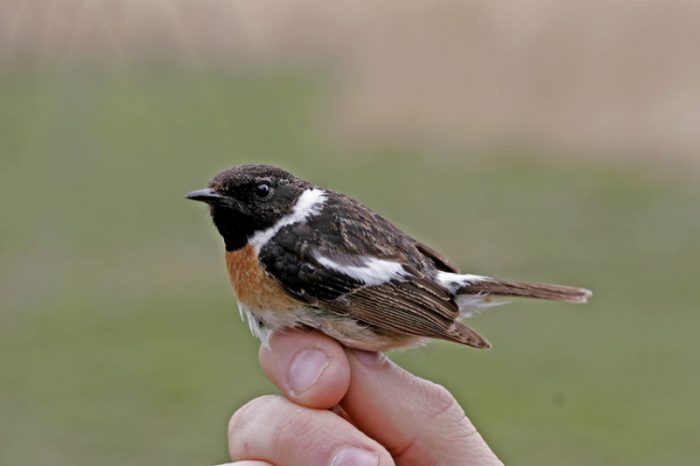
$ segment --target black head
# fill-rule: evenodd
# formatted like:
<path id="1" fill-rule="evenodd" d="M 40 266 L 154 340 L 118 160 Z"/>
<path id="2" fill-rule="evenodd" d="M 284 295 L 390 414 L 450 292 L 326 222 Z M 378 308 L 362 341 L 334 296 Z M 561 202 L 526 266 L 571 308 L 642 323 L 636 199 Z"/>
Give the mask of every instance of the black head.
<path id="1" fill-rule="evenodd" d="M 255 232 L 264 230 L 274 225 L 279 219 L 292 212 L 296 201 L 303 191 L 309 188 L 310 184 L 277 167 L 266 165 L 241 165 L 220 172 L 209 181 L 208 188 L 188 193 L 187 198 L 209 204 L 213 222 L 224 239 L 227 250 L 235 250 L 243 247 Z"/>

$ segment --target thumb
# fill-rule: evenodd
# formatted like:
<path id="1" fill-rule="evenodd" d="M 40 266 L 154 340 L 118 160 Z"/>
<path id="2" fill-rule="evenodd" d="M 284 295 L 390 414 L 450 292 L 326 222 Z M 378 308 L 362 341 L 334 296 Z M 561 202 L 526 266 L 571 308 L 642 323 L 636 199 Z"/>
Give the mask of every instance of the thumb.
<path id="1" fill-rule="evenodd" d="M 484 441 L 452 395 L 443 387 L 415 376 L 397 366 L 382 354 L 355 350 L 347 350 L 351 371 L 350 386 L 341 404 L 358 428 L 385 446 L 396 460 L 397 465 L 413 465 L 436 464 L 468 466 L 473 465 L 498 465 L 502 464 Z"/>

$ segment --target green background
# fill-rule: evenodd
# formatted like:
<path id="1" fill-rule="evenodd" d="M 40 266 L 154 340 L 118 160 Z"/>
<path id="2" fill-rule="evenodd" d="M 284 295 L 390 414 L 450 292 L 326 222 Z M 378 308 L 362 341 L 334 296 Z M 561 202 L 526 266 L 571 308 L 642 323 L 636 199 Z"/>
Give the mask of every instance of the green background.
<path id="1" fill-rule="evenodd" d="M 584 286 L 596 291 L 588 306 L 520 301 L 476 317 L 471 324 L 495 345 L 486 353 L 441 342 L 391 356 L 399 365 L 450 388 L 505 463 L 522 465 L 691 464 L 700 456 L 697 421 L 700 380 L 697 367 L 699 315 L 700 199 L 696 173 L 673 167 L 628 162 L 587 154 L 569 159 L 512 148 L 498 151 L 437 150 L 420 146 L 346 146 L 323 137 L 315 116 L 326 103 L 326 77 L 278 70 L 238 72 L 151 64 L 126 67 L 66 63 L 55 65 L 13 65 L 0 76 L 0 465 L 212 464 L 226 460 L 226 423 L 235 409 L 253 396 L 276 391 L 257 367 L 257 343 L 240 320 L 224 271 L 223 248 L 203 206 L 184 200 L 186 192 L 199 188 L 220 169 L 243 162 L 275 163 L 319 184 L 352 195 L 447 255 L 466 272 Z"/>

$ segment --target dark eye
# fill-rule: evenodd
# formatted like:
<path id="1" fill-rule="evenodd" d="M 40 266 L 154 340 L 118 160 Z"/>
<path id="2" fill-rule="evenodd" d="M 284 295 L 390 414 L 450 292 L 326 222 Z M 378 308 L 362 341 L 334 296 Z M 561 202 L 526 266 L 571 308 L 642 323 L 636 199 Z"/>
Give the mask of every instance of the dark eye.
<path id="1" fill-rule="evenodd" d="M 262 183 L 257 185 L 254 189 L 255 195 L 259 198 L 263 199 L 269 196 L 271 192 L 271 189 L 269 185 L 265 183 Z"/>

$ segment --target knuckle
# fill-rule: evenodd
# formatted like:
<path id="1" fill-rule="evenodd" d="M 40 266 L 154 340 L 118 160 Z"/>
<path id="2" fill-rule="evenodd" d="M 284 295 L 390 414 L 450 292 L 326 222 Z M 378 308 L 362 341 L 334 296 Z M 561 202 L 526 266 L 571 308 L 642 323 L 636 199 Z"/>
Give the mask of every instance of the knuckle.
<path id="1" fill-rule="evenodd" d="M 309 411 L 297 406 L 278 396 L 266 395 L 251 400 L 238 409 L 230 419 L 228 428 L 229 448 L 232 457 L 241 458 L 251 453 L 251 448 L 259 448 L 261 439 L 265 439 L 264 443 L 273 457 L 285 457 L 302 453 L 312 442 L 318 429 L 314 422 L 315 417 L 308 415 Z"/>
<path id="2" fill-rule="evenodd" d="M 281 451 L 286 450 L 289 445 L 296 445 L 299 449 L 304 450 L 314 437 L 314 434 L 318 428 L 313 419 L 306 410 L 300 409 L 287 413 L 279 422 L 278 426 L 273 435 L 273 447 L 275 451 Z"/>
<path id="3" fill-rule="evenodd" d="M 430 384 L 432 387 L 433 397 L 435 405 L 442 411 L 446 411 L 457 406 L 456 400 L 448 390 L 444 386 L 430 382 Z"/>
<path id="4" fill-rule="evenodd" d="M 477 434 L 476 429 L 466 415 L 463 409 L 451 393 L 443 386 L 432 382 L 428 382 L 429 386 L 427 400 L 429 400 L 430 406 L 426 411 L 428 418 L 436 425 L 441 427 L 440 431 L 442 432 L 443 440 L 461 443 Z"/>
<path id="5" fill-rule="evenodd" d="M 271 395 L 266 395 L 254 399 L 241 406 L 232 416 L 229 421 L 228 428 L 228 433 L 230 439 L 245 432 L 263 413 L 269 405 L 277 402 L 276 397 Z"/>
<path id="6" fill-rule="evenodd" d="M 424 390 L 425 394 L 424 399 L 427 415 L 432 419 L 447 417 L 455 419 L 464 417 L 464 413 L 461 407 L 451 393 L 443 386 L 429 381 L 425 381 Z"/>

